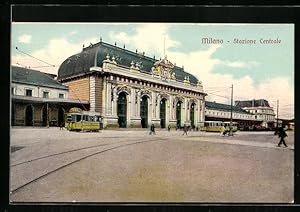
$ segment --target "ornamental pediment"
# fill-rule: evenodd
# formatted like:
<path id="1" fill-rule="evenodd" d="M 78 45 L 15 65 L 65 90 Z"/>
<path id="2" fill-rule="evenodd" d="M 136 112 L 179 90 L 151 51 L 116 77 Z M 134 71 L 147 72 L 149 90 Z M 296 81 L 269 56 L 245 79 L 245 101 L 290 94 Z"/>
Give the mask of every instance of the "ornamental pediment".
<path id="1" fill-rule="evenodd" d="M 175 72 L 173 72 L 174 65 L 169 61 L 168 61 L 166 57 L 165 59 L 161 60 L 155 62 L 154 65 L 151 70 L 152 74 L 158 76 L 163 80 L 176 80 L 176 76 Z"/>

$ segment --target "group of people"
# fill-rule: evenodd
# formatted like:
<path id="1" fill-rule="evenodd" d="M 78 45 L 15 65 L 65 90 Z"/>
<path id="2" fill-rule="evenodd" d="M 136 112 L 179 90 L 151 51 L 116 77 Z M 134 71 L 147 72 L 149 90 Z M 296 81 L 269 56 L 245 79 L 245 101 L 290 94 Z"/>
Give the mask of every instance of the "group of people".
<path id="1" fill-rule="evenodd" d="M 284 138 L 288 136 L 287 135 L 283 127 L 279 127 L 275 132 L 275 135 L 278 135 L 280 139 L 279 144 L 278 142 L 278 147 L 280 147 L 282 143 L 286 148 L 287 146 L 287 145 L 284 139 Z M 156 132 L 155 134 L 155 128 L 154 124 L 151 124 L 150 129 L 149 135 L 154 134 L 155 136 Z M 220 135 L 223 136 L 224 136 L 230 132 L 224 128 L 226 127 L 223 127 L 223 128 Z M 185 124 L 183 127 L 183 134 L 181 135 L 188 135 L 187 132 L 188 132 L 188 128 Z M 167 128 L 168 130 L 169 132 L 171 128 L 169 124 Z"/>
<path id="2" fill-rule="evenodd" d="M 150 129 L 149 135 L 155 134 L 154 135 L 156 134 L 155 129 L 155 128 L 154 124 L 151 124 Z M 183 127 L 183 135 L 189 135 L 186 133 L 190 130 L 189 129 L 185 124 Z M 171 127 L 172 126 L 168 125 L 167 129 L 170 133 L 171 128 Z"/>

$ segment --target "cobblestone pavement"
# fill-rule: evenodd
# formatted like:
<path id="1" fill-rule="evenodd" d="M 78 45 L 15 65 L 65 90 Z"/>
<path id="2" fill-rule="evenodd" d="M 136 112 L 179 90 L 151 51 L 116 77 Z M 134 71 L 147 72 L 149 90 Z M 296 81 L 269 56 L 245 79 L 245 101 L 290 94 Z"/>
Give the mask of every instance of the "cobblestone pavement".
<path id="1" fill-rule="evenodd" d="M 71 132 L 57 128 L 14 128 L 11 130 L 10 179 L 11 194 L 10 198 L 12 202 L 153 202 L 247 202 L 289 203 L 293 201 L 294 183 L 294 132 L 288 132 L 287 143 L 289 148 L 277 147 L 279 139 L 273 132 L 238 132 L 233 136 L 223 137 L 216 133 L 190 132 L 184 136 L 182 131 L 175 131 L 157 130 L 156 135 L 150 135 L 148 130 L 105 130 L 98 133 L 80 132 Z"/>

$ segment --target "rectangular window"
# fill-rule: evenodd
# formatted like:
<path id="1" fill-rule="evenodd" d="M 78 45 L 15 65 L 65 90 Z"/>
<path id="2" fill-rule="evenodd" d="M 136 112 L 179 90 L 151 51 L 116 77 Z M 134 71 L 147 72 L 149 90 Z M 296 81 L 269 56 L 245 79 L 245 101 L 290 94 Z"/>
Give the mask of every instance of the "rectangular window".
<path id="1" fill-rule="evenodd" d="M 62 99 L 64 98 L 64 94 L 63 93 L 59 93 L 59 98 Z"/>
<path id="2" fill-rule="evenodd" d="M 32 96 L 32 90 L 30 89 L 26 89 L 26 96 Z"/>
<path id="3" fill-rule="evenodd" d="M 49 98 L 49 92 L 45 91 L 43 93 L 43 98 Z"/>
<path id="4" fill-rule="evenodd" d="M 11 94 L 14 95 L 15 93 L 15 88 L 13 86 L 11 89 Z"/>

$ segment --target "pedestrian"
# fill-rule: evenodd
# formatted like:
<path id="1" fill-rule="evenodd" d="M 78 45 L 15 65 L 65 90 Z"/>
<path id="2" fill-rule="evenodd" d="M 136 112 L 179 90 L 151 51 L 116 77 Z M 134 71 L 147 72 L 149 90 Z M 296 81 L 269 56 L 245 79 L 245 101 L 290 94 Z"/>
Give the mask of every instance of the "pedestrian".
<path id="1" fill-rule="evenodd" d="M 223 127 L 222 125 L 221 130 L 220 136 L 225 136 L 226 134 L 226 130 L 224 126 Z"/>
<path id="2" fill-rule="evenodd" d="M 171 128 L 169 124 L 168 126 L 168 131 L 169 133 Z"/>
<path id="3" fill-rule="evenodd" d="M 60 130 L 63 130 L 64 123 L 62 121 L 60 124 Z"/>
<path id="4" fill-rule="evenodd" d="M 149 135 L 154 134 L 155 135 L 156 134 L 155 131 L 155 127 L 153 123 L 150 127 L 150 130 Z"/>
<path id="5" fill-rule="evenodd" d="M 186 135 L 184 134 L 188 135 L 187 132 L 188 130 L 186 125 L 184 123 L 183 129 L 184 133 L 183 131 L 183 135 Z"/>
<path id="6" fill-rule="evenodd" d="M 282 128 L 284 127 L 280 127 L 278 130 L 278 135 L 280 139 L 280 143 L 279 141 L 278 146 L 279 148 L 283 142 L 283 144 L 286 148 L 287 147 L 287 143 L 286 145 L 284 138 L 288 136 L 287 135 L 284 129 Z"/>

